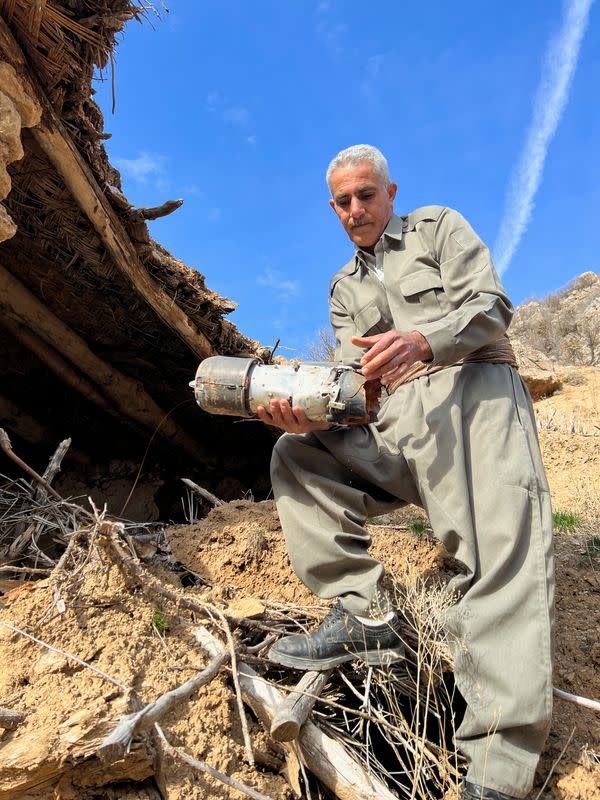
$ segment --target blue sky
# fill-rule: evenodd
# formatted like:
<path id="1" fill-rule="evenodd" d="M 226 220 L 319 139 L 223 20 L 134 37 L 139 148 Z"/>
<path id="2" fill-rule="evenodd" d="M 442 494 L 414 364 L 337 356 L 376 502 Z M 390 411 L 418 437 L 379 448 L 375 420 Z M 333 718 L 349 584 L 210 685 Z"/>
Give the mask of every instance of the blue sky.
<path id="1" fill-rule="evenodd" d="M 400 215 L 426 203 L 448 205 L 461 211 L 491 248 L 495 244 L 505 213 L 507 192 L 524 151 L 543 74 L 556 81 L 547 54 L 551 42 L 561 33 L 566 6 L 559 0 L 498 1 L 432 0 L 426 4 L 381 0 L 367 4 L 354 0 L 229 0 L 172 0 L 160 20 L 127 26 L 115 57 L 116 111 L 111 113 L 110 73 L 94 84 L 111 138 L 106 144 L 111 160 L 121 171 L 125 193 L 134 204 L 147 206 L 183 196 L 185 205 L 171 216 L 150 224 L 153 235 L 179 258 L 205 275 L 209 287 L 240 304 L 230 317 L 244 333 L 269 345 L 280 339 L 286 356 L 300 355 L 318 328 L 328 324 L 327 288 L 330 277 L 351 256 L 352 248 L 329 206 L 324 174 L 330 158 L 349 144 L 368 142 L 382 148 L 399 188 L 394 210 Z M 587 269 L 600 270 L 600 6 L 592 5 L 573 76 L 564 96 L 555 135 L 550 138 L 532 213 L 503 278 L 514 304 L 553 291 Z"/>

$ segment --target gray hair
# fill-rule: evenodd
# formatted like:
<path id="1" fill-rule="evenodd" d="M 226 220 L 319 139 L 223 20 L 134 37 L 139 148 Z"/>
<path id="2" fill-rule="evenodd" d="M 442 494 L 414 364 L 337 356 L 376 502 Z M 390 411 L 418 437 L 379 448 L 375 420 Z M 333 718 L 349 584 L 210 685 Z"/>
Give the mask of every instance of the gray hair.
<path id="1" fill-rule="evenodd" d="M 383 154 L 376 147 L 366 144 L 357 144 L 349 147 L 339 152 L 330 163 L 326 174 L 326 178 L 328 186 L 331 192 L 331 180 L 333 172 L 340 167 L 345 166 L 355 166 L 364 161 L 370 162 L 373 166 L 375 170 L 383 180 L 386 187 L 389 185 L 390 181 L 389 171 L 387 161 Z"/>

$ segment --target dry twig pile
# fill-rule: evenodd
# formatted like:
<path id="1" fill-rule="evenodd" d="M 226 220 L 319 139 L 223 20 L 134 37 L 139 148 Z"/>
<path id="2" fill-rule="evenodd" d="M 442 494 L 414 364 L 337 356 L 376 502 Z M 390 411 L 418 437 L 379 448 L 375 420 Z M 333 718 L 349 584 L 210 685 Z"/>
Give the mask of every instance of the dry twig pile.
<path id="1" fill-rule="evenodd" d="M 391 668 L 370 668 L 358 662 L 296 686 L 299 675 L 273 666 L 264 655 L 276 637 L 313 627 L 325 609 L 257 599 L 243 607 L 234 587 L 215 587 L 174 561 L 162 529 L 113 521 L 102 511 L 52 497 L 22 480 L 6 482 L 0 495 L 2 569 L 19 586 L 7 595 L 0 622 L 0 649 L 6 658 L 27 659 L 28 669 L 5 682 L 0 692 L 6 720 L 0 767 L 0 798 L 25 796 L 21 793 L 60 786 L 64 796 L 88 797 L 84 792 L 121 781 L 154 781 L 164 797 L 333 797 L 348 798 L 439 797 L 458 782 L 458 760 L 452 749 L 452 701 L 443 673 L 451 668 L 440 628 L 445 601 L 441 588 L 404 587 L 397 598 L 405 614 L 406 662 Z M 227 719 L 210 747 L 197 746 L 193 735 L 186 736 L 185 723 L 192 727 L 199 709 L 214 716 L 224 712 L 217 702 L 228 708 Z M 33 702 L 50 689 L 62 694 L 61 706 L 49 721 Z M 214 755 L 225 746 L 237 756 L 228 765 Z M 46 749 L 34 756 L 40 728 L 48 740 Z M 124 637 L 121 617 L 128 617 L 129 635 Z M 282 701 L 292 695 L 291 709 Z"/>

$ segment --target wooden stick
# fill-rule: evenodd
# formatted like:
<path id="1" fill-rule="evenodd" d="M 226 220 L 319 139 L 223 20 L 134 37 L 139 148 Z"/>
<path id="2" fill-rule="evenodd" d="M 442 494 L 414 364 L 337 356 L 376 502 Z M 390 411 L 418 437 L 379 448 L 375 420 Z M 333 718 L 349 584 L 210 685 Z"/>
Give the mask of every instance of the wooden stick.
<path id="1" fill-rule="evenodd" d="M 154 207 L 146 207 L 132 208 L 131 211 L 132 216 L 145 220 L 154 220 L 169 215 L 182 206 L 183 202 L 183 199 L 179 199 L 175 200 L 168 200 L 160 206 Z"/>
<path id="2" fill-rule="evenodd" d="M 82 539 L 87 536 L 89 529 L 86 527 L 82 527 L 72 532 L 69 539 L 66 547 L 55 566 L 54 573 L 54 577 L 59 579 L 64 568 L 71 556 L 76 544 Z M 57 595 L 57 592 L 55 592 L 55 599 Z"/>
<path id="3" fill-rule="evenodd" d="M 305 765 L 303 760 L 300 756 L 297 760 L 304 783 L 304 788 L 306 792 L 306 800 L 312 800 L 312 795 L 310 789 L 309 781 Z M 297 743 L 296 746 L 297 749 Z"/>
<path id="4" fill-rule="evenodd" d="M 68 450 L 72 442 L 71 438 L 67 438 L 59 443 L 42 477 L 50 485 L 56 475 L 60 470 L 62 461 Z M 35 494 L 35 500 L 39 502 L 45 498 L 47 493 L 45 488 L 41 485 L 37 487 Z"/>
<path id="5" fill-rule="evenodd" d="M 141 261 L 130 238 L 125 231 L 114 210 L 98 183 L 92 171 L 79 151 L 33 75 L 21 50 L 6 22 L 0 16 L 0 45 L 5 57 L 13 66 L 17 72 L 25 90 L 43 109 L 42 122 L 31 130 L 34 137 L 50 161 L 60 174 L 76 202 L 89 219 L 116 265 L 128 279 L 136 290 L 157 314 L 188 346 L 201 359 L 215 353 L 212 344 L 173 300 L 150 276 Z"/>
<path id="6" fill-rule="evenodd" d="M 256 800 L 271 800 L 270 797 L 258 792 L 252 788 L 238 782 L 205 763 L 193 758 L 180 749 L 172 746 L 168 741 L 158 723 L 155 723 L 155 728 L 166 751 L 174 758 L 179 758 L 192 767 L 206 773 L 216 780 Z"/>
<path id="7" fill-rule="evenodd" d="M 41 568 L 23 567 L 19 567 L 8 565 L 1 564 L 0 567 L 0 572 L 7 572 L 33 574 L 43 574 L 47 575 L 53 570 L 50 568 Z"/>
<path id="8" fill-rule="evenodd" d="M 312 722 L 308 721 L 303 725 L 298 741 L 280 743 L 289 755 L 300 753 L 307 767 L 341 800 L 398 800 L 381 780 L 366 773 L 360 764 L 353 759 L 343 746 L 326 735 Z M 260 678 L 250 666 L 244 663 L 239 663 L 240 683 L 244 700 L 248 703 L 268 731 L 274 715 L 285 698 L 275 686 Z M 199 626 L 195 635 L 200 643 L 212 657 L 223 650 L 223 645 L 204 626 Z"/>
<path id="9" fill-rule="evenodd" d="M 123 716 L 114 730 L 102 742 L 96 754 L 105 762 L 112 762 L 122 759 L 129 750 L 132 740 L 137 733 L 150 727 L 180 702 L 190 697 L 194 691 L 211 681 L 217 674 L 223 664 L 229 660 L 230 655 L 226 650 L 213 658 L 207 667 L 190 680 L 147 704 L 139 711 Z"/>
<path id="10" fill-rule="evenodd" d="M 272 738 L 280 742 L 289 741 L 298 738 L 301 729 L 308 717 L 316 701 L 323 690 L 330 676 L 330 671 L 321 672 L 313 671 L 308 671 L 303 676 L 294 689 L 287 697 L 276 711 L 271 724 L 270 733 Z"/>
<path id="11" fill-rule="evenodd" d="M 41 485 L 57 499 L 62 502 L 63 498 L 49 485 L 45 479 L 29 466 L 18 456 L 14 452 L 8 434 L 0 427 L 0 446 L 7 456 L 12 460 L 31 477 Z"/>
<path id="12" fill-rule="evenodd" d="M 208 611 L 217 615 L 221 621 L 227 640 L 230 652 L 231 659 L 232 675 L 236 699 L 244 741 L 248 763 L 254 767 L 254 761 L 253 750 L 248 727 L 239 680 L 237 666 L 237 657 L 235 649 L 235 645 L 229 624 L 225 616 L 217 607 L 212 604 L 207 604 Z"/>
<path id="13" fill-rule="evenodd" d="M 173 441 L 196 459 L 203 453 L 197 440 L 185 433 L 157 404 L 147 392 L 141 382 L 123 374 L 105 362 L 90 349 L 85 340 L 58 318 L 32 293 L 6 269 L 0 266 L 0 310 L 13 320 L 30 328 L 72 363 L 94 383 L 101 387 L 106 396 L 112 399 L 119 410 L 125 417 L 136 421 L 152 431 L 157 430 L 165 438 Z"/>
<path id="14" fill-rule="evenodd" d="M 221 500 L 209 491 L 198 485 L 188 478 L 182 478 L 181 481 L 193 491 L 208 501 L 214 506 L 220 506 L 225 505 L 225 502 Z"/>
<path id="15" fill-rule="evenodd" d="M 10 709 L 0 707 L 0 726 L 6 730 L 13 730 L 25 720 L 25 715 L 17 711 Z"/>
<path id="16" fill-rule="evenodd" d="M 14 559 L 18 557 L 25 549 L 28 545 L 32 540 L 39 554 L 47 560 L 51 562 L 47 555 L 41 552 L 36 544 L 38 538 L 46 523 L 42 520 L 33 525 L 30 525 L 25 533 L 14 540 L 9 549 L 9 556 Z M 63 459 L 71 444 L 72 439 L 68 438 L 59 443 L 42 477 L 49 487 L 60 467 Z M 34 500 L 41 503 L 46 499 L 48 493 L 43 485 L 39 484 L 34 494 Z M 59 562 L 61 567 L 66 558 L 66 554 L 70 552 L 75 535 L 73 534 L 71 541 L 65 550 Z"/>
<path id="17" fill-rule="evenodd" d="M 600 712 L 600 702 L 581 696 L 569 693 L 554 687 L 553 690 L 554 695 L 559 698 L 570 702 L 580 706 L 585 707 Z"/>

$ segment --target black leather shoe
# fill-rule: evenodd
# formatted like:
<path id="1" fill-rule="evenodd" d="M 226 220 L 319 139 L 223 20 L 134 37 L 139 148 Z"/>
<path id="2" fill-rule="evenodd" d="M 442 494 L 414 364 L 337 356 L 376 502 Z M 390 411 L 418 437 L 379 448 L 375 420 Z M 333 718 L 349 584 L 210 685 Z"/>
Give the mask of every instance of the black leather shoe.
<path id="1" fill-rule="evenodd" d="M 460 800 L 518 800 L 515 796 L 504 793 L 498 790 L 483 787 L 465 780 L 461 789 Z"/>
<path id="2" fill-rule="evenodd" d="M 282 638 L 271 647 L 268 656 L 271 661 L 285 666 L 302 670 L 325 670 L 351 660 L 360 659 L 371 665 L 386 665 L 403 659 L 405 651 L 400 638 L 400 620 L 396 614 L 387 622 L 376 625 L 364 625 L 354 615 L 347 611 L 338 602 L 322 622 L 318 629 L 310 634 L 295 635 Z"/>

